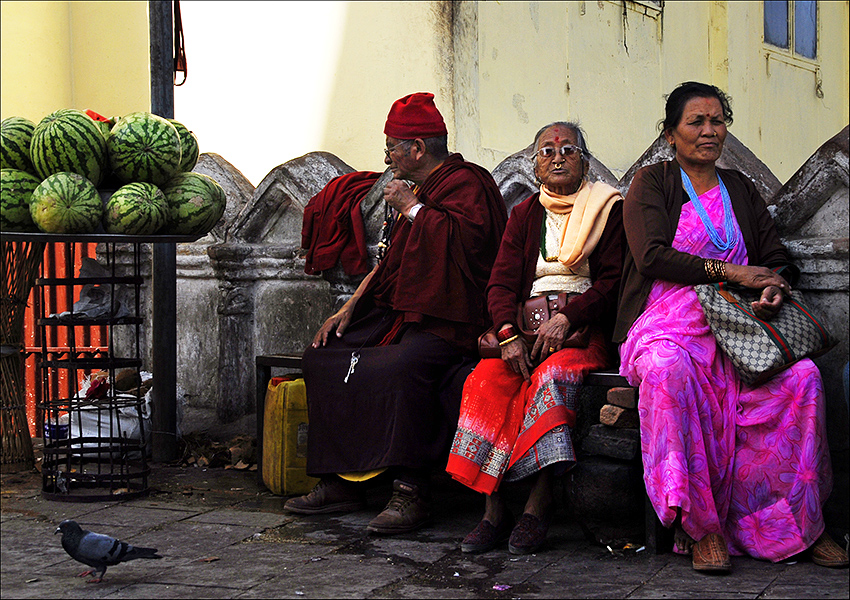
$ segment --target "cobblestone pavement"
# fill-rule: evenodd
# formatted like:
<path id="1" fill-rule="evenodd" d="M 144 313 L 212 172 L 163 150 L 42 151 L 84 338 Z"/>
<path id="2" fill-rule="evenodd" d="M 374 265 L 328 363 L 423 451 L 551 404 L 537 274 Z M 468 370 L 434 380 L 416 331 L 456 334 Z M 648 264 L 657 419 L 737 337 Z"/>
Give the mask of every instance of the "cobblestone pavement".
<path id="1" fill-rule="evenodd" d="M 5 598 L 607 598 L 849 598 L 848 569 L 830 570 L 803 561 L 793 564 L 775 564 L 734 556 L 731 575 L 704 575 L 692 570 L 689 557 L 605 547 L 588 539 L 581 528 L 559 512 L 550 531 L 548 545 L 535 555 L 517 557 L 502 548 L 483 555 L 470 556 L 460 553 L 459 542 L 480 517 L 484 502 L 475 494 L 448 480 L 435 484 L 433 524 L 413 534 L 394 537 L 369 537 L 364 527 L 389 498 L 388 485 L 371 491 L 368 510 L 343 516 L 295 517 L 282 512 L 284 498 L 274 496 L 259 484 L 255 473 L 220 469 L 185 468 L 155 465 L 150 483 L 151 493 L 143 499 L 91 503 L 48 501 L 41 496 L 41 476 L 33 472 L 2 475 L 0 593 Z M 157 547 L 163 560 L 135 561 L 109 568 L 102 584 L 91 584 L 76 576 L 84 567 L 67 556 L 53 532 L 60 520 L 73 517 L 85 528 L 118 537 L 137 545 Z"/>

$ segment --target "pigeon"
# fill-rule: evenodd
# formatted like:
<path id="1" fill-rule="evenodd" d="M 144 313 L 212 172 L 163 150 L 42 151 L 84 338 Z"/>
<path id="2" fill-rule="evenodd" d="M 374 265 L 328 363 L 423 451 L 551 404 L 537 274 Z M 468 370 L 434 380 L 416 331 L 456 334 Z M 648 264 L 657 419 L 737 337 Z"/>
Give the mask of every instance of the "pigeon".
<path id="1" fill-rule="evenodd" d="M 109 536 L 92 532 L 82 529 L 78 523 L 72 520 L 63 520 L 53 534 L 62 532 L 62 545 L 65 551 L 74 559 L 93 568 L 77 575 L 81 578 L 98 572 L 97 576 L 87 581 L 89 583 L 97 583 L 101 582 L 108 566 L 116 565 L 120 563 L 139 558 L 150 559 L 159 559 L 163 557 L 157 554 L 157 549 L 137 547 Z"/>

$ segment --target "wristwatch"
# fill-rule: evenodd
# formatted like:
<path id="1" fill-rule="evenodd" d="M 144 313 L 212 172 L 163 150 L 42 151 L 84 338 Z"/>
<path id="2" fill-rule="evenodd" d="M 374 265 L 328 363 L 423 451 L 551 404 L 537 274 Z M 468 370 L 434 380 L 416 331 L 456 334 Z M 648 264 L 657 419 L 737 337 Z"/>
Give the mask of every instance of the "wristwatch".
<path id="1" fill-rule="evenodd" d="M 410 222 L 412 222 L 419 211 L 424 205 L 421 203 L 416 203 L 410 210 L 407 217 Z"/>

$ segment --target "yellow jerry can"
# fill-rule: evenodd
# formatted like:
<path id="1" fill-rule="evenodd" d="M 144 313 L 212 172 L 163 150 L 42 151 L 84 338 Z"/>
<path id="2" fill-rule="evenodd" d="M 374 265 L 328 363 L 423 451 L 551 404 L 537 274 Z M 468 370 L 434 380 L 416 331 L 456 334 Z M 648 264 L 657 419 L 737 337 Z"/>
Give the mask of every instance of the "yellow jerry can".
<path id="1" fill-rule="evenodd" d="M 276 495 L 300 495 L 308 493 L 319 480 L 306 475 L 308 416 L 304 378 L 276 377 L 270 380 L 266 396 L 263 427 L 262 470 L 263 483 Z"/>

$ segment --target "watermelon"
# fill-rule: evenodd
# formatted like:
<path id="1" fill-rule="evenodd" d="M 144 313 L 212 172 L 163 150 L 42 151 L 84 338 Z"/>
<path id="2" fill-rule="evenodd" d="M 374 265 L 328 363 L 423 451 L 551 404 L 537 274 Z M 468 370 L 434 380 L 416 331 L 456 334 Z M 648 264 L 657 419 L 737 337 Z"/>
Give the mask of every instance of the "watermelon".
<path id="1" fill-rule="evenodd" d="M 181 161 L 180 138 L 176 128 L 164 118 L 145 112 L 135 112 L 122 117 L 112 128 L 107 139 L 107 146 L 110 165 L 116 175 L 123 183 L 138 182 L 152 183 L 158 186 L 165 184 L 173 175 L 179 172 Z"/>
<path id="2" fill-rule="evenodd" d="M 45 117 L 35 128 L 30 146 L 31 158 L 37 174 L 43 179 L 57 172 L 73 172 L 83 176 L 96 186 L 100 184 L 107 169 L 106 143 L 100 129 L 90 117 L 81 111 L 74 109 L 61 109 Z"/>
<path id="3" fill-rule="evenodd" d="M 22 170 L 3 168 L 0 172 L 0 228 L 4 231 L 39 231 L 32 219 L 29 206 L 31 201 L 33 192 L 42 181 L 35 176 Z"/>
<path id="4" fill-rule="evenodd" d="M 199 146 L 197 138 L 194 133 L 190 131 L 181 123 L 172 119 L 167 119 L 174 125 L 178 132 L 181 143 L 181 151 L 182 157 L 179 171 L 184 172 L 191 171 L 197 163 L 199 156 Z"/>
<path id="5" fill-rule="evenodd" d="M 99 227 L 103 213 L 103 204 L 97 189 L 92 182 L 77 173 L 69 172 L 59 172 L 51 175 L 44 179 L 33 192 L 30 207 L 32 219 L 41 231 L 49 233 L 94 233 Z"/>
<path id="6" fill-rule="evenodd" d="M 225 192 L 217 182 L 207 175 L 193 172 L 184 172 L 173 177 L 163 189 L 168 205 L 169 215 L 168 222 L 161 233 L 184 235 L 204 235 L 212 229 L 223 215 L 226 205 Z"/>
<path id="7" fill-rule="evenodd" d="M 115 124 L 115 120 L 105 117 L 94 111 L 87 109 L 85 112 L 95 123 L 99 128 L 105 139 L 107 138 L 112 126 Z"/>
<path id="8" fill-rule="evenodd" d="M 104 230 L 108 233 L 135 235 L 147 235 L 154 234 L 165 225 L 168 215 L 167 203 L 164 193 L 157 187 L 151 183 L 139 182 L 132 182 L 121 187 L 112 195 L 106 204 L 103 219 Z"/>
<path id="9" fill-rule="evenodd" d="M 2 120 L 0 124 L 0 168 L 21 170 L 32 174 L 36 173 L 30 157 L 30 146 L 35 126 L 33 122 L 25 118 L 12 116 Z"/>

